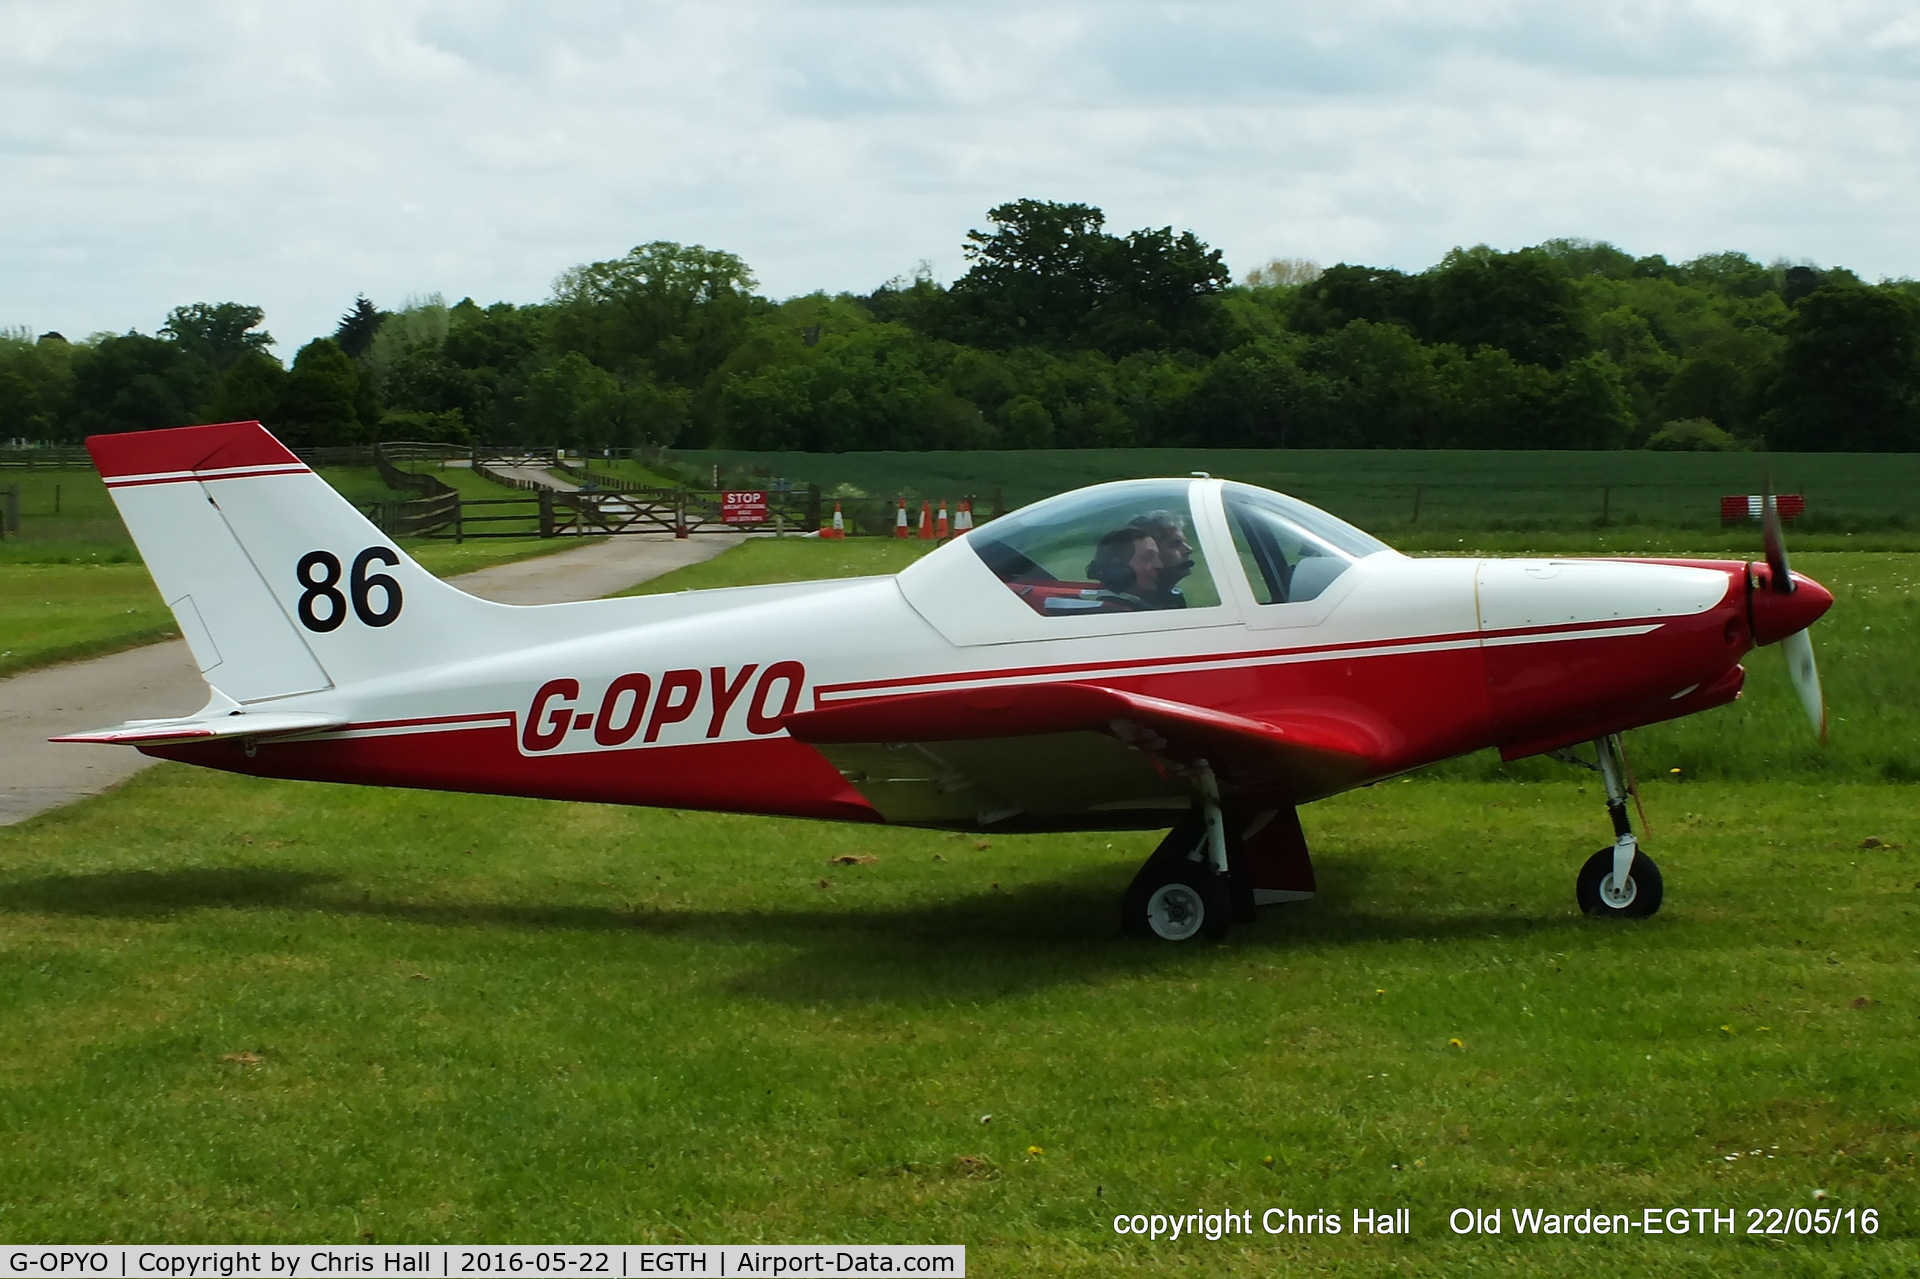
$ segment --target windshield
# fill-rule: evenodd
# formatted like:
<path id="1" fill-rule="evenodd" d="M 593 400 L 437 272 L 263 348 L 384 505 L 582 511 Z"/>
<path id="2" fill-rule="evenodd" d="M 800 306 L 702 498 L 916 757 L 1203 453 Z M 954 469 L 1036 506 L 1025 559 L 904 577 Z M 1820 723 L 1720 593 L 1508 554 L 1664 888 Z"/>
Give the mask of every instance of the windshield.
<path id="1" fill-rule="evenodd" d="M 1313 506 L 1278 493 L 1231 482 L 1223 487 L 1223 496 L 1237 554 L 1257 602 L 1264 605 L 1301 602 L 1318 596 L 1355 560 L 1389 548 L 1377 539 Z"/>
<path id="2" fill-rule="evenodd" d="M 991 571 L 1034 611 L 1048 618 L 1213 607 L 1221 600 L 1194 532 L 1188 494 L 1191 481 L 1154 480 L 1102 486 L 1043 501 L 1000 518 L 968 535 L 967 542 Z"/>

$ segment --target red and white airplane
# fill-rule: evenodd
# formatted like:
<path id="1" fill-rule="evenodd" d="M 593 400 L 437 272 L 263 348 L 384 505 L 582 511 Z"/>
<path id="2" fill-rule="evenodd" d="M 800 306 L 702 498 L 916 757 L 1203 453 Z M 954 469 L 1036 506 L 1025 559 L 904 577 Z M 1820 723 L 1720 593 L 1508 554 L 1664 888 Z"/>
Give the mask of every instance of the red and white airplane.
<path id="1" fill-rule="evenodd" d="M 213 693 L 202 712 L 55 739 L 132 745 L 151 755 L 254 775 L 987 831 L 1172 829 L 1124 895 L 1124 924 L 1168 940 L 1218 935 L 1263 904 L 1309 897 L 1315 889 L 1296 806 L 1466 752 L 1495 746 L 1509 759 L 1594 743 L 1615 835 L 1578 873 L 1577 903 L 1590 914 L 1639 917 L 1658 909 L 1663 882 L 1629 826 L 1620 732 L 1725 704 L 1739 696 L 1749 649 L 1785 640 L 1795 681 L 1817 726 L 1824 718 L 1806 628 L 1830 606 L 1829 592 L 1787 568 L 1776 519 L 1767 520 L 1767 562 L 1410 558 L 1319 509 L 1274 492 L 1206 477 L 1118 482 L 1066 493 L 985 524 L 890 576 L 519 607 L 478 600 L 428 574 L 256 422 L 92 437 L 89 449 Z"/>

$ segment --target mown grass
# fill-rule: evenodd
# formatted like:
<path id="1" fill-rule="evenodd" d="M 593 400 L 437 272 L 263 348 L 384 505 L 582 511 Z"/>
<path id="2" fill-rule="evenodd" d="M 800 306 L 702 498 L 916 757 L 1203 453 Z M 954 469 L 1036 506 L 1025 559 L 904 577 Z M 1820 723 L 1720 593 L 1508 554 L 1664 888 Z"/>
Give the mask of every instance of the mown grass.
<path id="1" fill-rule="evenodd" d="M 0 563 L 0 667 L 0 677 L 43 666 L 175 637 L 178 633 L 173 618 L 143 565 L 132 563 L 32 565 Z"/>
<path id="2" fill-rule="evenodd" d="M 120 790 L 0 832 L 0 1196 L 0 1237 L 12 1242 L 97 1240 L 964 1241 L 977 1273 L 1592 1273 L 1907 1274 L 1916 1270 L 1920 873 L 1915 787 L 1786 776 L 1649 785 L 1650 849 L 1666 870 L 1667 909 L 1627 927 L 1580 919 L 1571 903 L 1573 871 L 1607 833 L 1590 784 L 1421 778 L 1382 784 L 1306 810 L 1322 892 L 1210 947 L 1158 948 L 1116 936 L 1116 896 L 1155 838 L 1149 834 L 966 838 L 909 831 L 242 779 L 163 764 Z M 1872 1239 L 1460 1240 L 1444 1226 L 1452 1208 L 1798 1207 L 1877 1208 L 1882 1232 Z M 1409 1207 L 1413 1237 L 1141 1242 L 1112 1234 L 1113 1214 Z M 761 539 L 653 584 L 662 589 L 897 569 L 919 545 Z M 1913 557 L 1850 556 L 1807 568 L 1843 587 L 1834 617 L 1910 618 Z M 1893 679 L 1911 643 L 1881 621 L 1829 649 L 1829 684 L 1853 663 Z M 1700 750 L 1800 726 L 1715 727 L 1709 714 Z"/>
<path id="3" fill-rule="evenodd" d="M 1658 804 L 1668 909 L 1639 926 L 1581 920 L 1570 880 L 1604 829 L 1594 797 L 1563 784 L 1391 783 L 1308 809 L 1322 892 L 1210 947 L 1160 948 L 1117 937 L 1114 901 L 1153 836 L 958 837 L 883 829 L 256 781 L 163 766 L 110 795 L 0 832 L 0 1125 L 0 1235 L 9 1240 L 959 1241 L 979 1273 L 1454 1273 L 1471 1261 L 1527 1272 L 1720 1273 L 1762 1261 L 1784 1274 L 1910 1273 L 1917 1202 L 1920 849 L 1911 787 L 1719 784 Z M 1874 1240 L 1457 1241 L 1443 1224 L 1453 1207 L 1812 1206 L 1876 1207 L 1883 1230 Z M 1274 1207 L 1410 1207 L 1416 1237 L 1144 1243 L 1112 1235 L 1112 1214 Z"/>

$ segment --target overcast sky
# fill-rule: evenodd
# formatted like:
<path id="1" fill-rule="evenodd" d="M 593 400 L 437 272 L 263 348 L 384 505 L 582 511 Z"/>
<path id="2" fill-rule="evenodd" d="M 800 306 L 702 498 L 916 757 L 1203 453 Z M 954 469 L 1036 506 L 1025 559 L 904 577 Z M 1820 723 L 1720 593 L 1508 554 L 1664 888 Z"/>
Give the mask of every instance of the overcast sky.
<path id="1" fill-rule="evenodd" d="M 942 281 L 963 270 L 959 244 L 993 204 L 1024 196 L 1099 204 L 1115 230 L 1172 224 L 1224 250 L 1237 276 L 1277 255 L 1423 269 L 1458 243 L 1512 248 L 1555 236 L 1593 237 L 1678 260 L 1717 249 L 1849 265 L 1868 277 L 1920 275 L 1919 9 L 1877 0 L 1532 3 L 1480 0 L 1206 3 L 615 3 L 377 0 L 0 3 L 0 328 L 152 331 L 175 304 L 233 300 L 263 305 L 283 353 L 331 327 L 358 291 L 391 308 L 413 293 L 535 302 L 564 268 L 662 238 L 738 252 L 771 296 L 870 288 L 927 260 Z"/>

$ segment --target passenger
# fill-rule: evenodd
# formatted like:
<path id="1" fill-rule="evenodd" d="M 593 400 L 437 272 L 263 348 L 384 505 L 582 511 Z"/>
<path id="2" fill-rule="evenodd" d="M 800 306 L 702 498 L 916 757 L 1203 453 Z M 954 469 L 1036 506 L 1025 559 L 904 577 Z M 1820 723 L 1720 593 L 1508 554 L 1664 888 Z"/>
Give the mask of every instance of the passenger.
<path id="1" fill-rule="evenodd" d="M 1085 593 L 1086 598 L 1097 602 L 1101 611 L 1135 611 L 1152 607 L 1147 601 L 1159 588 L 1161 560 L 1157 541 L 1143 529 L 1129 525 L 1101 536 L 1087 570 L 1088 576 L 1100 584 L 1100 590 Z"/>
<path id="2" fill-rule="evenodd" d="M 1128 526 L 1145 532 L 1155 540 L 1161 564 L 1157 589 L 1143 597 L 1146 607 L 1156 609 L 1184 609 L 1189 603 L 1177 585 L 1195 570 L 1193 549 L 1184 528 L 1184 518 L 1174 510 L 1158 509 L 1144 514 L 1132 520 Z"/>

